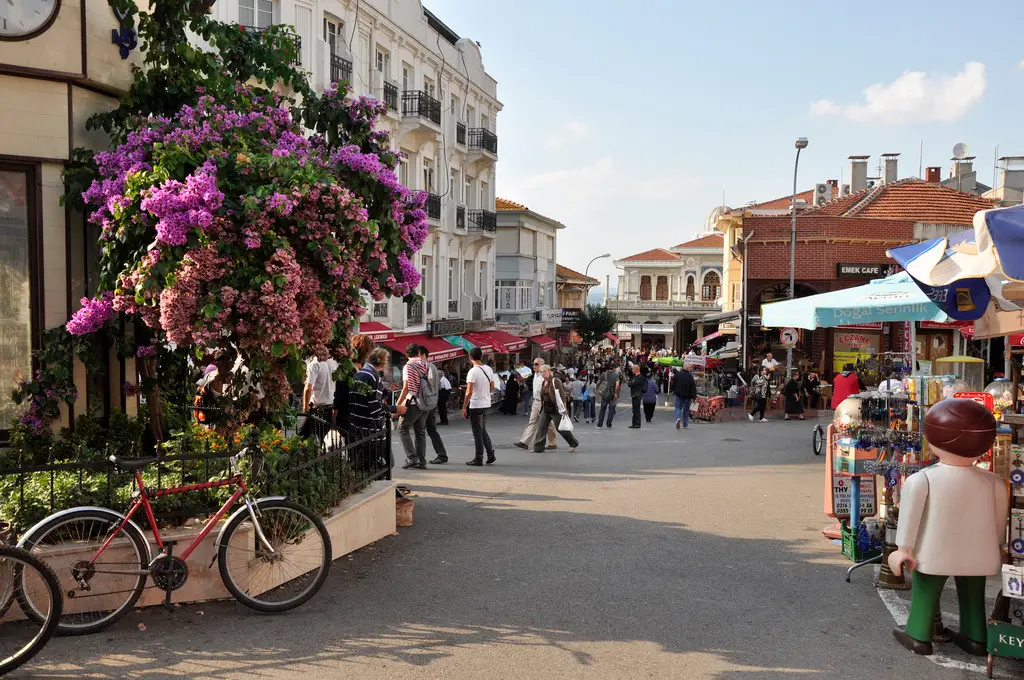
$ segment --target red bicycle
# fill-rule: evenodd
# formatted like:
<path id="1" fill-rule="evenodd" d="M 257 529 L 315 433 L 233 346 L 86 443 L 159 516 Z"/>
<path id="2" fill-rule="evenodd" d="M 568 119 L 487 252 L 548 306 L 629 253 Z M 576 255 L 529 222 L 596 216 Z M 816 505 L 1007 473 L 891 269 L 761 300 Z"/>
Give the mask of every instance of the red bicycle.
<path id="1" fill-rule="evenodd" d="M 265 613 L 290 610 L 309 600 L 325 582 L 331 561 L 331 541 L 322 521 L 313 511 L 279 496 L 253 500 L 236 464 L 247 452 L 247 448 L 229 459 L 229 475 L 224 479 L 172 488 L 147 489 L 140 471 L 160 459 L 109 459 L 115 466 L 134 473 L 137 490 L 126 515 L 103 507 L 80 507 L 59 512 L 39 522 L 24 535 L 18 545 L 48 563 L 59 577 L 65 602 L 57 633 L 67 635 L 93 633 L 121 619 L 141 597 L 148 576 L 165 593 L 164 606 L 171 607 L 171 593 L 185 585 L 189 575 L 187 560 L 227 512 L 241 499 L 245 505 L 230 515 L 217 538 L 209 569 L 216 559 L 222 580 L 230 593 L 244 605 Z M 235 491 L 179 556 L 173 554 L 174 541 L 163 541 L 150 503 L 153 498 L 230 486 Z M 23 611 L 34 620 L 45 616 L 48 604 L 36 601 L 26 588 L 16 592 Z M 153 558 L 147 537 L 132 518 L 142 509 L 148 521 L 159 553 Z"/>

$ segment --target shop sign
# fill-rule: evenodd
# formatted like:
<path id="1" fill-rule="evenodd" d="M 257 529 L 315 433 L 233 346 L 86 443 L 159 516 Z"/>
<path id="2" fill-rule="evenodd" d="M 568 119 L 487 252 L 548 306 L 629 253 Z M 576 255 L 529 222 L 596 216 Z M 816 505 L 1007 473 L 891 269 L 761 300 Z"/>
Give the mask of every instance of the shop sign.
<path id="1" fill-rule="evenodd" d="M 528 324 L 525 326 L 526 334 L 525 332 L 526 337 L 534 337 L 540 335 L 544 335 L 547 329 L 543 323 L 534 323 L 532 324 Z"/>
<path id="2" fill-rule="evenodd" d="M 429 327 L 430 336 L 435 338 L 453 335 L 459 335 L 465 332 L 465 319 L 444 319 L 430 322 Z"/>
<path id="3" fill-rule="evenodd" d="M 789 327 L 787 328 L 783 328 L 780 332 L 780 341 L 783 346 L 788 348 L 795 347 L 799 339 L 799 333 L 797 329 Z"/>
<path id="4" fill-rule="evenodd" d="M 845 333 L 847 334 L 837 335 L 835 339 L 836 344 L 853 349 L 862 349 L 873 345 L 874 339 L 866 335 L 853 333 Z"/>
<path id="5" fill-rule="evenodd" d="M 837 263 L 837 278 L 851 278 L 870 279 L 881 278 L 889 275 L 894 267 L 890 264 L 882 263 Z"/>
<path id="6" fill-rule="evenodd" d="M 876 514 L 875 495 L 876 487 L 874 477 L 856 478 L 833 476 L 832 480 L 833 490 L 833 513 L 836 518 L 846 518 L 850 516 L 851 489 L 855 480 L 859 479 L 861 485 L 860 496 L 860 517 L 870 517 Z"/>
<path id="7" fill-rule="evenodd" d="M 519 324 L 496 324 L 495 329 L 514 335 L 518 337 L 522 337 L 523 326 Z"/>
<path id="8" fill-rule="evenodd" d="M 987 392 L 958 392 L 953 395 L 954 398 L 970 399 L 986 407 L 990 412 L 994 411 L 994 399 L 993 395 Z"/>
<path id="9" fill-rule="evenodd" d="M 987 628 L 988 651 L 992 655 L 1019 659 L 1024 658 L 1024 635 L 1022 635 L 1020 627 L 1009 623 L 990 621 Z M 989 656 L 990 661 L 993 656 Z"/>
<path id="10" fill-rule="evenodd" d="M 582 313 L 582 308 L 561 308 L 561 328 L 567 330 L 574 329 Z"/>
<path id="11" fill-rule="evenodd" d="M 747 320 L 747 326 L 761 327 L 761 315 L 748 315 Z"/>
<path id="12" fill-rule="evenodd" d="M 543 310 L 543 320 L 546 328 L 556 328 L 561 326 L 564 322 L 563 315 L 563 310 L 559 308 L 560 309 L 547 309 Z"/>

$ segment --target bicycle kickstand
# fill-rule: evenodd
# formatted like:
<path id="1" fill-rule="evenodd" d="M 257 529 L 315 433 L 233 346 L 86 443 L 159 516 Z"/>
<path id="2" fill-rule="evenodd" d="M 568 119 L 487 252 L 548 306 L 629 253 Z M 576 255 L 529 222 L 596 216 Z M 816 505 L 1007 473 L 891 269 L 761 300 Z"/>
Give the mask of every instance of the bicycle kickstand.
<path id="1" fill-rule="evenodd" d="M 172 586 L 172 582 L 171 575 L 173 567 L 173 562 L 172 558 L 175 541 L 167 541 L 165 544 L 165 563 L 167 567 L 167 572 L 163 607 L 169 612 L 173 611 L 173 606 L 171 602 Z"/>

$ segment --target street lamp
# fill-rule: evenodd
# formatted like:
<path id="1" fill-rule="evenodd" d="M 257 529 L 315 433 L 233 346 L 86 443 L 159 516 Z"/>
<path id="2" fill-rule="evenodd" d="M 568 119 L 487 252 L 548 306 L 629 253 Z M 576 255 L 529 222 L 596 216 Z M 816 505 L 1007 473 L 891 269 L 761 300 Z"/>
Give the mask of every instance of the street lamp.
<path id="1" fill-rule="evenodd" d="M 792 199 L 791 244 L 789 292 L 789 299 L 795 298 L 795 257 L 797 226 L 797 207 L 796 203 L 797 199 L 797 175 L 799 162 L 800 152 L 808 146 L 808 139 L 805 137 L 800 137 L 795 141 L 796 154 L 794 166 L 793 192 Z M 787 363 L 786 376 L 788 377 L 792 369 L 793 361 L 793 351 L 791 346 L 787 350 Z"/>
<path id="2" fill-rule="evenodd" d="M 607 254 L 600 255 L 592 259 L 588 264 L 585 270 L 585 278 L 587 277 L 589 272 L 589 268 L 593 263 L 595 261 L 599 259 L 608 258 L 612 257 L 610 253 L 605 253 Z"/>

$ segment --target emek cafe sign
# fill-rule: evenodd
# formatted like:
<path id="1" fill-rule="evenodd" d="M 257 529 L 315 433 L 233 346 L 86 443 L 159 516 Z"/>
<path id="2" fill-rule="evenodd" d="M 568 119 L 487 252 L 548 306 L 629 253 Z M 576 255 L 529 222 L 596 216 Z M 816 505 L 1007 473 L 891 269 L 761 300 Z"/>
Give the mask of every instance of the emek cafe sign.
<path id="1" fill-rule="evenodd" d="M 874 293 L 860 298 L 856 301 L 863 303 L 863 306 L 845 307 L 837 307 L 832 309 L 832 321 L 849 321 L 853 322 L 898 320 L 902 317 L 922 315 L 927 314 L 929 303 L 920 303 L 906 302 L 900 305 L 900 301 L 908 301 L 912 299 L 910 294 L 905 292 L 889 292 L 885 293 Z"/>

